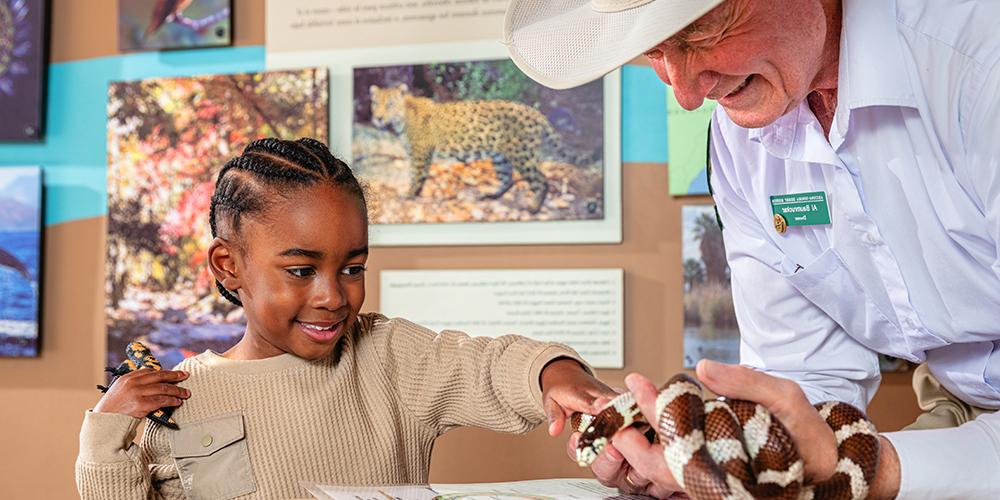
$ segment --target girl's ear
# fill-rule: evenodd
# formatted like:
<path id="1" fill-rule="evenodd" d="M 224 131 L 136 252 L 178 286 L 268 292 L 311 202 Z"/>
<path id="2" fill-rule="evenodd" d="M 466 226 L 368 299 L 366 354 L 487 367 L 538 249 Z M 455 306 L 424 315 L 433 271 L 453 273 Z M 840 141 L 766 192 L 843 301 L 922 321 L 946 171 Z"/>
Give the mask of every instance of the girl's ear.
<path id="1" fill-rule="evenodd" d="M 242 285 L 237 266 L 235 250 L 228 241 L 219 237 L 213 239 L 208 251 L 208 264 L 211 271 L 217 281 L 221 283 L 224 288 L 234 292 L 242 287 Z"/>

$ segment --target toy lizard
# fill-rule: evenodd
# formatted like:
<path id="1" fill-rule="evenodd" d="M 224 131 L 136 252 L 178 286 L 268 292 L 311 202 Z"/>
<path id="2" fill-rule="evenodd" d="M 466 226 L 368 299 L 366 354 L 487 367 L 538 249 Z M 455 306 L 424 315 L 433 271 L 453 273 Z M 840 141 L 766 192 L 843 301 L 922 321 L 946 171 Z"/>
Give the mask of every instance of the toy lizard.
<path id="1" fill-rule="evenodd" d="M 116 368 L 106 366 L 105 371 L 112 374 L 112 378 L 108 386 L 96 385 L 102 393 L 106 393 L 118 378 L 128 373 L 143 368 L 158 370 L 162 369 L 160 362 L 155 358 L 149 348 L 140 342 L 134 341 L 125 348 L 126 359 Z M 165 407 L 149 413 L 146 418 L 172 429 L 179 429 L 177 424 L 170 416 L 176 407 Z"/>

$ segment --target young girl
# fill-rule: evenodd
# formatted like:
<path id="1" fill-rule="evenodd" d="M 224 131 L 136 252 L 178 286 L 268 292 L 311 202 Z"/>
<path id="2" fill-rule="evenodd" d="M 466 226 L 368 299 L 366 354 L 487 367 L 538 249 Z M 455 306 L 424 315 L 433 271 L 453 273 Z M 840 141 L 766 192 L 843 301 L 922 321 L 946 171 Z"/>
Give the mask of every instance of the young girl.
<path id="1" fill-rule="evenodd" d="M 312 139 L 286 141 L 270 138 L 253 142 L 219 173 L 209 215 L 214 240 L 209 250 L 209 264 L 224 297 L 245 309 L 248 324 L 242 340 L 223 354 L 208 351 L 179 363 L 175 371 L 138 370 L 121 377 L 84 418 L 75 476 L 82 498 L 194 498 L 282 498 L 307 496 L 300 480 L 356 485 L 426 483 L 433 441 L 455 426 L 476 426 L 498 431 L 524 433 L 549 417 L 551 434 L 557 435 L 571 411 L 593 412 L 596 397 L 614 397 L 614 393 L 590 375 L 574 352 L 564 346 L 533 341 L 523 337 L 473 338 L 458 332 L 435 333 L 405 320 L 359 313 L 365 297 L 365 265 L 368 255 L 367 210 L 362 190 L 348 166 L 331 155 L 325 145 Z M 179 406 L 173 414 L 179 431 L 148 423 L 139 446 L 132 444 L 137 427 L 147 413 L 163 406 Z"/>

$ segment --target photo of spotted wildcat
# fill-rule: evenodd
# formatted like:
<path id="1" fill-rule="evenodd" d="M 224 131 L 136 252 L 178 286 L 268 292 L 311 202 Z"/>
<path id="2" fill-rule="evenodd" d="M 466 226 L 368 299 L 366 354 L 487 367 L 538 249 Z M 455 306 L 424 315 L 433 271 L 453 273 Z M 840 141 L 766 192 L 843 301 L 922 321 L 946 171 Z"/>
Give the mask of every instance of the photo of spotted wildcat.
<path id="1" fill-rule="evenodd" d="M 358 68 L 354 70 L 353 167 L 368 189 L 373 224 L 577 220 L 598 220 L 604 217 L 604 163 L 603 84 L 600 80 L 571 90 L 552 90 L 530 81 L 509 59 L 455 63 Z"/>

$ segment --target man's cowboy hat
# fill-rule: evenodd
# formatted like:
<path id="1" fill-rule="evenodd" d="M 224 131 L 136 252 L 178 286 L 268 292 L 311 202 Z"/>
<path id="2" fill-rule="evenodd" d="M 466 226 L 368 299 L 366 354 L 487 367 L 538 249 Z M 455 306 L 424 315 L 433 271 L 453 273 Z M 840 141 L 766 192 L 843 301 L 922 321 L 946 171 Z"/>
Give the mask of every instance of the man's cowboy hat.
<path id="1" fill-rule="evenodd" d="M 598 78 L 642 54 L 682 29 L 719 4 L 723 0 L 511 0 L 505 17 L 504 39 L 514 62 L 527 75 L 542 84 L 554 88 L 567 88 L 581 85 Z"/>

